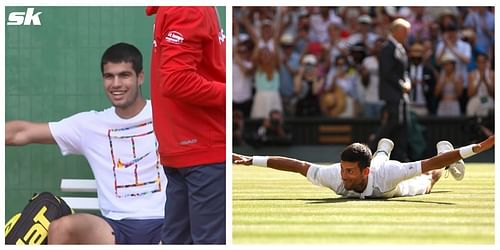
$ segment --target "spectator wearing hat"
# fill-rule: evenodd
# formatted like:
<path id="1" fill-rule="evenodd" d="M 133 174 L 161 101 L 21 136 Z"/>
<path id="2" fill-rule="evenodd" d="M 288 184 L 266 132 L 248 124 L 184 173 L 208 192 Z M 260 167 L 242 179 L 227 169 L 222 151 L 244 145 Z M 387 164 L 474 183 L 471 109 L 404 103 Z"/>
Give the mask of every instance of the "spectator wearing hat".
<path id="1" fill-rule="evenodd" d="M 315 55 L 311 54 L 306 54 L 302 60 L 302 63 L 299 69 L 294 81 L 295 91 L 298 99 L 296 109 L 296 115 L 301 117 L 310 116 L 320 116 L 321 112 L 319 104 L 319 96 L 320 92 L 323 87 L 324 83 L 324 78 L 320 77 L 318 73 L 317 65 L 318 61 Z"/>
<path id="2" fill-rule="evenodd" d="M 324 45 L 319 42 L 310 42 L 307 46 L 305 52 L 305 54 L 310 54 L 314 55 L 317 61 L 316 66 L 318 70 L 318 76 L 324 78 L 327 74 L 330 67 L 330 62 L 329 55 L 328 51 L 322 46 Z"/>
<path id="3" fill-rule="evenodd" d="M 357 44 L 362 44 L 366 47 L 369 48 L 373 48 L 375 40 L 376 40 L 378 36 L 374 33 L 371 31 L 372 27 L 372 18 L 368 15 L 365 14 L 358 17 L 357 20 L 356 32 L 350 35 L 347 41 L 350 46 Z"/>
<path id="4" fill-rule="evenodd" d="M 298 71 L 300 64 L 300 54 L 293 50 L 294 44 L 294 39 L 292 35 L 287 33 L 283 34 L 280 40 L 281 50 L 280 56 L 281 62 L 279 66 L 280 82 L 280 94 L 282 99 L 284 111 L 286 116 L 294 115 L 295 111 L 294 98 L 295 94 L 294 87 L 294 78 Z"/>
<path id="5" fill-rule="evenodd" d="M 410 107 L 418 116 L 425 116 L 429 114 L 435 114 L 436 99 L 435 101 L 434 91 L 436 83 L 437 75 L 436 71 L 429 65 L 424 63 L 423 59 L 424 49 L 423 45 L 419 43 L 415 43 L 410 47 L 409 54 L 409 75 L 411 80 L 412 86 L 410 93 L 410 98 L 411 102 Z"/>
<path id="6" fill-rule="evenodd" d="M 439 100 L 437 111 L 437 116 L 460 116 L 461 114 L 459 100 L 462 94 L 463 90 L 463 81 L 460 75 L 455 74 L 456 68 L 457 60 L 454 55 L 450 53 L 447 53 L 442 56 L 441 61 L 442 67 L 441 71 L 435 90 L 434 94 Z"/>
<path id="7" fill-rule="evenodd" d="M 330 107 L 333 105 L 327 105 L 328 99 L 322 101 L 324 105 L 328 106 L 327 110 L 329 110 L 326 115 L 332 116 L 336 116 L 333 114 L 344 117 L 353 117 L 357 114 L 360 109 L 359 107 L 360 87 L 358 83 L 359 78 L 353 75 L 350 71 L 350 67 L 346 56 L 340 54 L 335 60 L 335 65 L 334 69 L 330 71 L 325 89 L 329 92 L 333 92 L 339 95 L 344 95 L 340 101 L 345 108 L 343 109 L 339 108 L 340 104 L 335 103 L 336 108 Z M 340 110 L 342 115 L 336 113 Z"/>
<path id="8" fill-rule="evenodd" d="M 325 90 L 320 96 L 320 106 L 323 114 L 328 117 L 352 117 L 353 115 L 352 107 L 347 107 L 347 99 L 349 98 L 342 88 L 335 84 L 331 84 L 330 87 Z"/>

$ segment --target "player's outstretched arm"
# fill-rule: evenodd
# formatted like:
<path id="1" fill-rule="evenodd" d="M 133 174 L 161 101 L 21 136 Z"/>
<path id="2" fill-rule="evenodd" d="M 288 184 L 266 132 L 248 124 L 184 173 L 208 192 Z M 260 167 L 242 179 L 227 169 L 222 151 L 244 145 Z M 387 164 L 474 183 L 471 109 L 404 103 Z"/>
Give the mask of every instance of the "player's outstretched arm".
<path id="1" fill-rule="evenodd" d="M 278 170 L 292 172 L 300 173 L 304 176 L 307 176 L 307 172 L 311 164 L 307 162 L 295 159 L 277 156 L 247 156 L 233 153 L 232 158 L 233 163 L 236 164 L 249 165 L 253 165 L 272 168 Z"/>
<path id="2" fill-rule="evenodd" d="M 56 142 L 51 133 L 48 123 L 35 123 L 27 121 L 15 120 L 17 121 L 10 121 L 6 122 L 5 127 L 5 145 L 19 146 L 33 143 L 48 144 L 55 144 Z"/>
<path id="3" fill-rule="evenodd" d="M 461 148 L 446 152 L 428 159 L 422 160 L 421 164 L 422 168 L 422 172 L 426 172 L 431 170 L 438 169 L 442 168 L 457 161 L 488 150 L 494 146 L 494 135 L 490 136 L 490 137 L 478 144 L 472 144 L 468 146 L 461 147 Z"/>

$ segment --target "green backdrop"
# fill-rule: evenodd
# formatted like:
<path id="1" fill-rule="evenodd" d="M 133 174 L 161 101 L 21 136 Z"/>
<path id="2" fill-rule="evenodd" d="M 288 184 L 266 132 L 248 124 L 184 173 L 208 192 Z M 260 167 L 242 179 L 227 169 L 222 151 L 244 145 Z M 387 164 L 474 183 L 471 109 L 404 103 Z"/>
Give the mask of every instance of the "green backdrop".
<path id="1" fill-rule="evenodd" d="M 92 110 L 103 110 L 110 105 L 103 91 L 102 81 L 100 73 L 100 58 L 104 50 L 111 45 L 118 42 L 125 42 L 133 44 L 143 52 L 146 83 L 149 81 L 150 48 L 152 43 L 152 26 L 155 18 L 146 16 L 143 7 L 35 7 L 35 13 L 40 12 L 41 26 L 5 26 L 5 121 L 16 119 L 36 121 L 57 121 L 78 112 Z M 33 193 L 43 191 L 51 191 L 60 195 L 59 185 L 61 178 L 92 178 L 92 174 L 83 156 L 62 156 L 56 145 L 30 145 L 21 147 L 6 147 L 5 158 L 5 216 L 6 220 L 24 207 Z M 26 7 L 6 7 L 5 18 L 13 11 L 26 11 Z M 225 7 L 218 7 L 222 24 L 225 31 Z M 149 84 L 144 84 L 142 89 L 143 95 L 149 98 Z"/>

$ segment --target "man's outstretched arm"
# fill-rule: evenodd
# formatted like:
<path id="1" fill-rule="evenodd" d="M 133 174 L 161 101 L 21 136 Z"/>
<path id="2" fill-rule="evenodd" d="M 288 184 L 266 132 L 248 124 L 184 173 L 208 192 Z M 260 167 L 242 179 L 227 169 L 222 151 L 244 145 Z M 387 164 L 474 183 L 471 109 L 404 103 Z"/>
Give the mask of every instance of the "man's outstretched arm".
<path id="1" fill-rule="evenodd" d="M 473 144 L 466 146 L 450 151 L 441 154 L 428 159 L 422 160 L 421 163 L 422 169 L 422 173 L 432 170 L 442 168 L 448 165 L 460 160 L 479 153 L 486 151 L 490 149 L 494 146 L 494 135 L 490 136 L 490 137 L 478 144 Z"/>
<path id="2" fill-rule="evenodd" d="M 232 160 L 234 164 L 253 165 L 272 168 L 278 170 L 299 173 L 307 177 L 307 173 L 309 168 L 311 164 L 307 162 L 295 159 L 277 156 L 247 156 L 233 153 Z"/>
<path id="3" fill-rule="evenodd" d="M 51 133 L 48 123 L 35 123 L 27 121 L 15 120 L 17 121 L 10 121 L 6 122 L 5 127 L 5 145 L 19 146 L 33 143 L 48 144 L 55 144 L 56 142 Z"/>

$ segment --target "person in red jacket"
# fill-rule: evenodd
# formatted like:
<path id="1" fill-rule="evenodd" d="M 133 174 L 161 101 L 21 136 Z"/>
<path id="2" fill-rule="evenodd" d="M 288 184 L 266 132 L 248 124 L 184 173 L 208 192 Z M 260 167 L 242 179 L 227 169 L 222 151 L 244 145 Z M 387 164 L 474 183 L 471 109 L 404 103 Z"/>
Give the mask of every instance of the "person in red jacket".
<path id="1" fill-rule="evenodd" d="M 145 12 L 149 15 L 155 14 L 154 35 L 151 64 L 151 93 L 154 129 L 159 143 L 160 160 L 168 180 L 166 195 L 168 201 L 165 206 L 165 221 L 162 232 L 162 244 L 225 244 L 225 134 L 225 96 L 226 90 L 225 37 L 219 23 L 218 13 L 216 7 L 147 7 Z"/>

